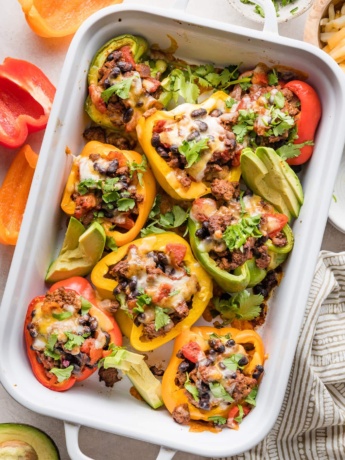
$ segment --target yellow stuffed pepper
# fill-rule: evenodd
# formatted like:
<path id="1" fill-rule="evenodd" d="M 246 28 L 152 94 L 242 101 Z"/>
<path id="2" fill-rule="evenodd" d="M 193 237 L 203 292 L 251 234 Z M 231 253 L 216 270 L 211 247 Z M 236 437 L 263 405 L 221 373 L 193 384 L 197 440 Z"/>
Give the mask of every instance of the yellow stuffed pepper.
<path id="1" fill-rule="evenodd" d="M 156 111 L 150 115 L 140 118 L 137 127 L 137 133 L 139 141 L 150 163 L 156 178 L 163 189 L 173 198 L 181 200 L 192 200 L 210 192 L 213 180 L 238 181 L 240 177 L 239 159 L 243 146 L 237 142 L 235 134 L 231 130 L 229 124 L 233 115 L 231 106 L 232 100 L 226 93 L 219 91 L 200 104 L 183 104 L 170 111 Z"/>
<path id="2" fill-rule="evenodd" d="M 194 258 L 187 242 L 182 238 L 174 233 L 167 232 L 150 236 L 136 240 L 103 258 L 94 268 L 91 274 L 91 279 L 100 295 L 106 298 L 116 298 L 121 305 L 115 316 L 121 329 L 130 338 L 131 346 L 140 351 L 147 351 L 152 350 L 175 338 L 185 327 L 189 327 L 197 321 L 206 307 L 212 295 L 212 282 L 209 276 Z"/>
<path id="3" fill-rule="evenodd" d="M 121 246 L 130 242 L 137 236 L 146 221 L 154 201 L 156 190 L 155 180 L 143 157 L 135 151 L 120 150 L 109 144 L 105 144 L 95 141 L 87 143 L 79 156 L 74 159 L 73 166 L 66 185 L 61 205 L 64 212 L 78 219 L 83 225 L 88 226 L 96 220 L 102 224 L 108 238 L 112 238 L 117 246 Z"/>
<path id="4" fill-rule="evenodd" d="M 162 384 L 162 395 L 164 403 L 176 422 L 182 424 L 188 424 L 192 420 L 202 421 L 221 428 L 225 427 L 237 429 L 239 424 L 255 405 L 258 383 L 263 372 L 263 365 L 265 358 L 263 342 L 258 334 L 252 330 L 240 330 L 233 328 L 194 327 L 185 330 L 176 338 L 170 362 L 164 374 Z"/>

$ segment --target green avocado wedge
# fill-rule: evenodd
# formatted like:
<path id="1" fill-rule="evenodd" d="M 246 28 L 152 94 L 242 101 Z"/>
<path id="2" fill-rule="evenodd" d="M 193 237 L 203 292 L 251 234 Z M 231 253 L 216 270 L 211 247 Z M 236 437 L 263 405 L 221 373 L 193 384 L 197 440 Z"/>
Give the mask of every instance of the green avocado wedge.
<path id="1" fill-rule="evenodd" d="M 60 460 L 59 452 L 53 440 L 46 434 L 42 431 L 30 425 L 10 423 L 0 424 L 0 459 L 9 460 L 27 459 L 28 460 L 41 460 L 45 459 L 54 460 Z"/>
<path id="2" fill-rule="evenodd" d="M 144 359 L 144 355 L 142 355 L 128 351 L 121 347 L 115 347 L 111 354 L 103 360 L 102 364 L 105 369 L 113 367 L 122 371 L 130 380 L 143 399 L 154 409 L 160 408 L 163 404 L 161 393 L 161 383 L 152 373 Z"/>
<path id="3" fill-rule="evenodd" d="M 47 274 L 45 278 L 47 282 L 52 283 L 74 276 L 85 276 L 90 273 L 95 264 L 99 261 L 103 253 L 106 240 L 105 232 L 102 226 L 97 222 L 93 222 L 86 231 L 82 224 L 73 217 L 71 217 L 65 236 L 61 251 L 58 257 L 50 266 Z"/>
<path id="4" fill-rule="evenodd" d="M 258 147 L 255 153 L 250 149 L 246 148 L 242 151 L 241 158 L 241 167 L 243 180 L 252 191 L 269 202 L 280 212 L 288 216 L 289 220 L 298 216 L 304 200 L 303 192 L 301 184 L 296 174 L 290 167 L 273 149 L 264 147 Z"/>

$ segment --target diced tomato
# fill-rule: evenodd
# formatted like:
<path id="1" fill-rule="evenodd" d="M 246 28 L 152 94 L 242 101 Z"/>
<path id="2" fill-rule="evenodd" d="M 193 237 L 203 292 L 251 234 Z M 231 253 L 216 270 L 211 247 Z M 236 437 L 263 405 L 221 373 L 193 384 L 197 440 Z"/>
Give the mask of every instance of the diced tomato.
<path id="1" fill-rule="evenodd" d="M 160 285 L 157 293 L 154 295 L 153 300 L 154 303 L 158 303 L 164 298 L 168 297 L 172 289 L 172 286 L 169 284 L 165 283 L 161 285 Z"/>
<path id="2" fill-rule="evenodd" d="M 122 55 L 122 59 L 128 63 L 132 64 L 134 66 L 136 65 L 135 61 L 134 61 L 131 49 L 129 46 L 125 46 L 121 48 Z"/>
<path id="3" fill-rule="evenodd" d="M 155 124 L 154 129 L 153 127 L 153 132 L 156 133 L 160 133 L 164 131 L 164 127 L 166 123 L 166 120 L 158 120 Z"/>
<path id="4" fill-rule="evenodd" d="M 107 109 L 104 101 L 101 96 L 101 91 L 95 84 L 91 84 L 88 89 L 90 97 L 97 110 L 102 113 L 105 113 Z"/>
<path id="5" fill-rule="evenodd" d="M 262 216 L 265 218 L 264 229 L 267 233 L 270 238 L 276 236 L 283 228 L 288 222 L 288 218 L 286 215 L 277 213 L 273 214 L 269 213 L 267 213 Z"/>
<path id="6" fill-rule="evenodd" d="M 180 265 L 184 259 L 187 249 L 185 245 L 181 244 L 175 244 L 171 243 L 173 244 L 167 244 L 166 246 L 166 250 L 167 252 L 170 256 L 172 260 L 173 264 Z"/>
<path id="7" fill-rule="evenodd" d="M 252 83 L 257 85 L 266 86 L 268 85 L 268 79 L 267 74 L 263 73 L 255 73 L 254 71 L 254 74 L 252 78 Z"/>
<path id="8" fill-rule="evenodd" d="M 182 347 L 181 352 L 186 359 L 194 363 L 195 363 L 204 358 L 205 355 L 201 348 L 199 344 L 195 342 L 189 342 Z"/>
<path id="9" fill-rule="evenodd" d="M 134 227 L 135 224 L 133 220 L 126 215 L 122 214 L 121 215 L 115 218 L 114 221 L 114 222 L 118 227 L 123 228 L 127 230 L 129 230 Z"/>
<path id="10" fill-rule="evenodd" d="M 119 164 L 118 167 L 120 168 L 126 166 L 128 161 L 124 155 L 120 152 L 116 151 L 110 151 L 107 156 L 106 159 L 110 161 L 115 159 L 117 160 Z"/>
<path id="11" fill-rule="evenodd" d="M 78 196 L 75 201 L 76 205 L 74 216 L 78 219 L 82 218 L 87 212 L 93 209 L 97 206 L 97 201 L 96 197 L 93 193 L 89 193 L 81 196 Z"/>
<path id="12" fill-rule="evenodd" d="M 95 348 L 95 343 L 94 339 L 90 338 L 87 338 L 84 342 L 80 348 L 81 352 L 88 354 L 90 358 L 90 364 L 94 364 L 98 362 L 103 356 L 103 349 L 101 348 Z"/>

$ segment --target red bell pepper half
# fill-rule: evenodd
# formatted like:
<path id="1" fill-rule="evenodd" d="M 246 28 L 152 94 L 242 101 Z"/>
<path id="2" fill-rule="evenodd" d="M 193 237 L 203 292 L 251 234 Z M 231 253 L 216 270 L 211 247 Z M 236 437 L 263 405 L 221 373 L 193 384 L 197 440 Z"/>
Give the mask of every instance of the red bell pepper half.
<path id="1" fill-rule="evenodd" d="M 322 112 L 321 104 L 318 96 L 315 90 L 308 84 L 299 80 L 292 80 L 283 86 L 294 93 L 300 101 L 301 107 L 300 113 L 297 122 L 297 133 L 298 137 L 294 142 L 294 144 L 301 144 L 307 141 L 313 141 L 315 134 Z M 301 148 L 301 152 L 299 156 L 287 160 L 287 163 L 291 165 L 300 165 L 309 160 L 313 152 L 313 145 L 306 145 Z"/>
<path id="2" fill-rule="evenodd" d="M 11 148 L 16 148 L 22 145 L 25 141 L 29 133 L 45 129 L 55 93 L 55 88 L 43 72 L 36 66 L 29 62 L 8 57 L 0 67 L 0 145 Z"/>
<path id="3" fill-rule="evenodd" d="M 54 391 L 66 391 L 76 383 L 86 379 L 96 371 L 98 361 L 110 354 L 109 347 L 111 343 L 120 346 L 122 345 L 122 335 L 117 324 L 111 315 L 103 311 L 95 305 L 96 297 L 91 285 L 83 277 L 74 277 L 54 284 L 45 296 L 39 296 L 34 298 L 29 305 L 25 319 L 24 332 L 27 353 L 34 375 L 41 384 Z M 75 305 L 75 299 L 82 302 L 80 310 Z"/>

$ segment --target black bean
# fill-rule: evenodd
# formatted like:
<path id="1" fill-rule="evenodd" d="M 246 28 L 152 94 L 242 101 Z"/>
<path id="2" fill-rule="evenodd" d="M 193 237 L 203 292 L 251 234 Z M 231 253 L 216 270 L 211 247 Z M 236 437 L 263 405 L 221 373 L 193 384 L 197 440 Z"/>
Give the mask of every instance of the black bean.
<path id="1" fill-rule="evenodd" d="M 117 159 L 113 159 L 109 164 L 106 171 L 106 175 L 110 177 L 115 177 L 117 169 L 118 169 L 119 163 Z"/>
<path id="2" fill-rule="evenodd" d="M 96 318 L 92 317 L 90 317 L 90 321 L 89 326 L 91 331 L 95 331 L 96 330 L 98 326 L 98 322 Z"/>
<path id="3" fill-rule="evenodd" d="M 120 68 L 116 66 L 116 67 L 113 68 L 109 75 L 109 77 L 114 78 L 115 78 L 121 73 Z"/>
<path id="4" fill-rule="evenodd" d="M 178 368 L 178 372 L 179 371 L 183 373 L 189 371 L 190 367 L 190 363 L 187 361 L 183 361 L 179 364 Z"/>
<path id="5" fill-rule="evenodd" d="M 35 324 L 29 323 L 31 324 L 28 324 L 27 328 L 29 332 L 31 337 L 36 338 L 38 335 L 38 333 L 34 325 Z"/>
<path id="6" fill-rule="evenodd" d="M 206 115 L 207 115 L 207 110 L 203 108 L 199 108 L 194 110 L 190 114 L 192 118 L 197 118 L 202 117 Z"/>
<path id="7" fill-rule="evenodd" d="M 106 79 L 105 79 L 103 84 L 104 88 L 108 88 L 112 85 L 111 84 L 108 78 Z"/>
<path id="8" fill-rule="evenodd" d="M 197 139 L 199 136 L 200 138 L 200 132 L 196 130 L 194 130 L 187 136 L 186 140 L 189 141 L 191 141 Z"/>
<path id="9" fill-rule="evenodd" d="M 118 59 L 122 58 L 122 51 L 120 50 L 115 51 L 113 53 L 113 57 L 115 61 L 120 60 Z"/>
<path id="10" fill-rule="evenodd" d="M 209 401 L 210 399 L 210 394 L 208 390 L 210 389 L 208 388 L 206 388 L 206 391 L 201 392 L 200 395 L 200 399 L 205 401 Z"/>
<path id="11" fill-rule="evenodd" d="M 128 285 L 131 292 L 135 291 L 135 290 L 137 286 L 137 279 L 136 277 L 132 277 L 131 280 Z"/>
<path id="12" fill-rule="evenodd" d="M 84 326 L 83 331 L 84 334 L 91 334 L 91 330 L 89 326 Z"/>
<path id="13" fill-rule="evenodd" d="M 204 132 L 207 131 L 208 127 L 207 123 L 203 122 L 205 121 L 197 120 L 196 122 L 199 128 L 200 132 Z"/>
<path id="14" fill-rule="evenodd" d="M 155 265 L 157 266 L 156 267 L 164 272 L 165 270 L 165 265 L 159 263 Z"/>
<path id="15" fill-rule="evenodd" d="M 122 280 L 120 283 L 120 284 L 122 288 L 126 288 L 127 284 L 128 286 L 128 281 L 126 280 Z"/>
<path id="16" fill-rule="evenodd" d="M 199 401 L 199 406 L 201 409 L 208 410 L 210 409 L 210 405 L 208 401 L 202 400 Z"/>
<path id="17" fill-rule="evenodd" d="M 109 333 L 108 333 L 104 331 L 104 334 L 106 338 L 105 346 L 104 344 L 103 349 L 107 349 L 110 343 L 111 338 L 110 337 Z"/>
<path id="18" fill-rule="evenodd" d="M 170 158 L 169 155 L 169 154 L 165 149 L 164 147 L 160 146 L 159 145 L 156 149 L 157 153 L 164 159 L 166 159 Z"/>
<path id="19" fill-rule="evenodd" d="M 33 310 L 31 313 L 31 317 L 33 318 L 35 316 L 36 312 L 36 310 Z"/>
<path id="20" fill-rule="evenodd" d="M 222 115 L 223 112 L 222 111 L 218 109 L 214 109 L 211 113 L 210 111 L 210 116 L 215 117 L 220 117 L 218 116 Z"/>
<path id="21" fill-rule="evenodd" d="M 240 366 L 244 366 L 248 364 L 248 362 L 249 362 L 247 357 L 245 356 L 244 356 L 238 361 L 238 365 Z"/>
<path id="22" fill-rule="evenodd" d="M 209 237 L 209 233 L 208 229 L 207 229 L 203 227 L 202 227 L 198 229 L 195 234 L 197 238 L 203 239 L 207 237 L 208 235 Z"/>
<path id="23" fill-rule="evenodd" d="M 233 339 L 229 339 L 226 343 L 226 346 L 229 347 L 233 347 L 235 345 L 235 341 Z"/>
<path id="24" fill-rule="evenodd" d="M 107 210 L 106 210 L 102 208 L 103 213 L 105 218 L 110 218 L 114 217 L 114 212 Z"/>
<path id="25" fill-rule="evenodd" d="M 101 174 L 106 174 L 107 170 L 107 167 L 104 165 L 98 163 L 98 162 L 94 162 L 96 163 L 93 163 L 93 168 L 94 170 L 99 172 Z"/>
<path id="26" fill-rule="evenodd" d="M 269 293 L 268 289 L 265 288 L 259 285 L 257 285 L 253 287 L 253 290 L 254 294 L 260 294 L 265 298 L 267 297 Z"/>
<path id="27" fill-rule="evenodd" d="M 226 138 L 224 141 L 225 146 L 229 148 L 231 150 L 233 150 L 235 148 L 237 144 L 235 139 L 230 139 Z"/>
<path id="28" fill-rule="evenodd" d="M 177 145 L 174 144 L 170 146 L 170 150 L 172 153 L 176 155 L 179 154 L 179 149 Z"/>
<path id="29" fill-rule="evenodd" d="M 140 107 L 139 108 L 143 106 L 144 104 L 144 102 L 143 101 L 139 101 L 136 103 L 136 107 Z"/>
<path id="30" fill-rule="evenodd" d="M 263 366 L 259 365 L 257 365 L 255 371 L 253 373 L 252 377 L 257 380 L 258 380 L 261 375 L 262 374 L 264 370 Z"/>
<path id="31" fill-rule="evenodd" d="M 222 370 L 226 369 L 226 367 L 224 363 L 223 362 L 219 362 L 219 368 L 224 369 Z"/>
<path id="32" fill-rule="evenodd" d="M 159 262 L 165 265 L 168 265 L 169 262 L 167 257 L 164 253 L 160 252 L 158 252 L 158 258 Z"/>
<path id="33" fill-rule="evenodd" d="M 157 367 L 158 366 L 152 365 L 154 366 L 150 366 L 150 369 L 152 373 L 156 376 L 163 376 L 164 374 L 164 370 Z"/>
<path id="34" fill-rule="evenodd" d="M 153 133 L 151 140 L 151 145 L 156 148 L 157 147 L 160 145 L 160 137 L 159 133 Z"/>
<path id="35" fill-rule="evenodd" d="M 114 59 L 114 55 L 115 54 L 111 53 L 107 56 L 106 61 L 110 61 Z"/>
<path id="36" fill-rule="evenodd" d="M 133 68 L 132 64 L 125 61 L 119 61 L 117 64 L 117 65 L 120 69 L 122 73 L 125 73 L 131 71 Z"/>
<path id="37" fill-rule="evenodd" d="M 113 293 L 115 295 L 120 294 L 122 290 L 122 288 L 120 284 L 119 284 L 114 288 Z"/>
<path id="38" fill-rule="evenodd" d="M 128 122 L 132 119 L 133 113 L 133 108 L 129 107 L 124 113 L 123 115 L 123 119 L 124 123 L 130 123 Z"/>
<path id="39" fill-rule="evenodd" d="M 84 315 L 82 316 L 78 319 L 78 323 L 81 325 L 83 325 L 89 322 L 89 315 Z"/>
<path id="40" fill-rule="evenodd" d="M 130 178 L 129 177 L 125 175 L 121 175 L 120 177 L 119 175 L 119 179 L 121 182 L 125 182 L 127 184 L 128 181 L 130 181 Z"/>

